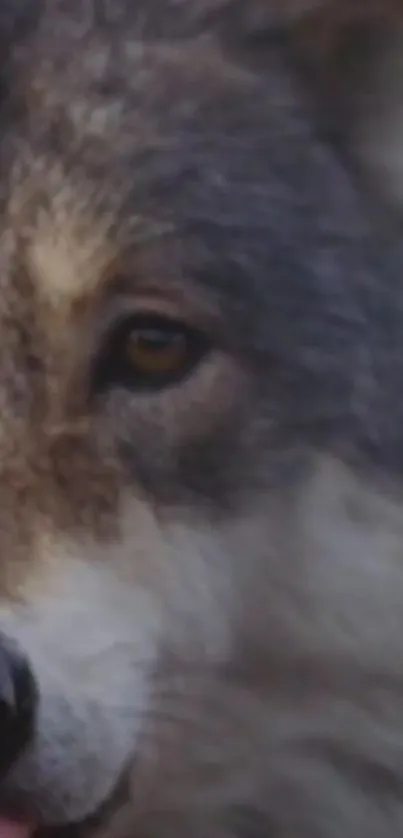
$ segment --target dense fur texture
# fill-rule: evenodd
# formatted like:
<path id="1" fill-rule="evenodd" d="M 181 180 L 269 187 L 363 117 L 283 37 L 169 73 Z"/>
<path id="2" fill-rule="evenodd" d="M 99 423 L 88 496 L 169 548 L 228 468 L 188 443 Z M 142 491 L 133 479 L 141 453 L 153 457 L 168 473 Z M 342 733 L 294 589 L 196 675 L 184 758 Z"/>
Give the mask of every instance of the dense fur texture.
<path id="1" fill-rule="evenodd" d="M 319 88 L 310 82 L 314 53 L 284 25 L 280 7 L 175 2 L 54 0 L 30 7 L 29 17 L 6 18 L 2 105 L 0 285 L 0 528 L 2 542 L 0 628 L 19 645 L 29 660 L 41 693 L 34 740 L 3 786 L 3 795 L 47 826 L 87 821 L 87 829 L 121 838 L 358 838 L 400 838 L 403 833 L 403 628 L 402 408 L 403 338 L 398 248 L 391 253 L 377 224 L 379 193 L 369 213 L 325 114 Z M 145 310 L 171 316 L 202 330 L 209 350 L 188 375 L 166 390 L 136 391 L 136 381 L 123 383 L 108 356 L 108 336 L 117 323 Z M 287 24 L 302 25 L 295 3 Z M 257 62 L 257 33 L 264 34 Z"/>

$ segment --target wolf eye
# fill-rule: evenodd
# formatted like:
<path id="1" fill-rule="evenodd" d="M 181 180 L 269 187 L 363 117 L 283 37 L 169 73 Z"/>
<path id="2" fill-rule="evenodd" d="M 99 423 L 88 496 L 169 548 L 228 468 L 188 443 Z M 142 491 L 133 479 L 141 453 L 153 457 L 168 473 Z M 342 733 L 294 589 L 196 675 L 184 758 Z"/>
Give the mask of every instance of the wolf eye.
<path id="1" fill-rule="evenodd" d="M 148 390 L 161 389 L 177 382 L 189 374 L 207 352 L 207 340 L 200 332 L 187 326 L 180 322 L 166 317 L 147 314 L 138 314 L 119 323 L 108 337 L 106 345 L 97 365 L 95 385 L 97 390 L 118 384 L 134 389 Z"/>

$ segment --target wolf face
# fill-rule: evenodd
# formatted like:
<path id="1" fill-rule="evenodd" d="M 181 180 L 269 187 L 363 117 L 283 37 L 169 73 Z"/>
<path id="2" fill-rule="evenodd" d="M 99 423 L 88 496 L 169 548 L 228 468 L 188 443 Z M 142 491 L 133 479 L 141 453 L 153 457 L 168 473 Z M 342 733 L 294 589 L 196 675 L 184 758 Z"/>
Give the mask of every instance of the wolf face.
<path id="1" fill-rule="evenodd" d="M 379 277 L 368 224 L 334 152 L 316 137 L 308 107 L 289 73 L 281 44 L 271 44 L 269 84 L 220 47 L 212 31 L 178 28 L 177 39 L 153 29 L 145 5 L 117 4 L 106 23 L 97 5 L 71 0 L 41 10 L 33 30 L 12 48 L 2 103 L 0 285 L 0 534 L 0 630 L 24 652 L 37 683 L 39 702 L 33 740 L 4 783 L 3 796 L 47 826 L 83 820 L 124 788 L 134 764 L 142 766 L 164 713 L 166 695 L 187 695 L 193 676 L 207 679 L 256 661 L 284 685 L 300 671 L 329 673 L 350 697 L 349 670 L 361 677 L 400 678 L 403 583 L 399 491 L 381 498 L 375 478 L 368 488 L 360 473 L 376 451 L 377 468 L 393 436 L 385 405 L 400 314 Z M 298 698 L 284 688 L 295 723 L 306 719 Z"/>

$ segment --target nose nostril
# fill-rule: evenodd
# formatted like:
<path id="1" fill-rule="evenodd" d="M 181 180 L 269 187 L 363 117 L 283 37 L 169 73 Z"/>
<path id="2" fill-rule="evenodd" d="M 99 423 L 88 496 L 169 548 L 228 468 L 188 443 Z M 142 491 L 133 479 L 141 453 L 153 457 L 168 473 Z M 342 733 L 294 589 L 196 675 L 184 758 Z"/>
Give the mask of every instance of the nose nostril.
<path id="1" fill-rule="evenodd" d="M 0 638 L 0 778 L 4 777 L 29 742 L 32 736 L 36 703 L 36 689 L 35 682 L 28 663 L 23 655 L 7 640 Z"/>

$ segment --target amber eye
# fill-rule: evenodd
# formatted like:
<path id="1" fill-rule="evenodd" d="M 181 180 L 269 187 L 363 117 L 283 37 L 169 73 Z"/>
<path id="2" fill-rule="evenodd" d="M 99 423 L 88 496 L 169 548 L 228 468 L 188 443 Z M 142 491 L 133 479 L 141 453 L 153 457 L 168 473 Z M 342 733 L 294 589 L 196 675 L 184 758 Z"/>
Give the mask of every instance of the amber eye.
<path id="1" fill-rule="evenodd" d="M 127 360 L 134 370 L 147 375 L 170 375 L 180 370 L 187 364 L 189 347 L 187 336 L 183 330 L 174 330 L 170 328 L 159 326 L 140 326 L 130 331 L 127 338 L 125 349 Z"/>
<path id="2" fill-rule="evenodd" d="M 202 358 L 208 348 L 206 339 L 200 332 L 185 325 L 178 321 L 161 316 L 146 314 L 139 314 L 118 323 L 108 338 L 106 345 L 97 365 L 96 389 L 102 389 L 115 383 L 142 390 L 161 389 L 170 385 L 185 377 Z"/>

